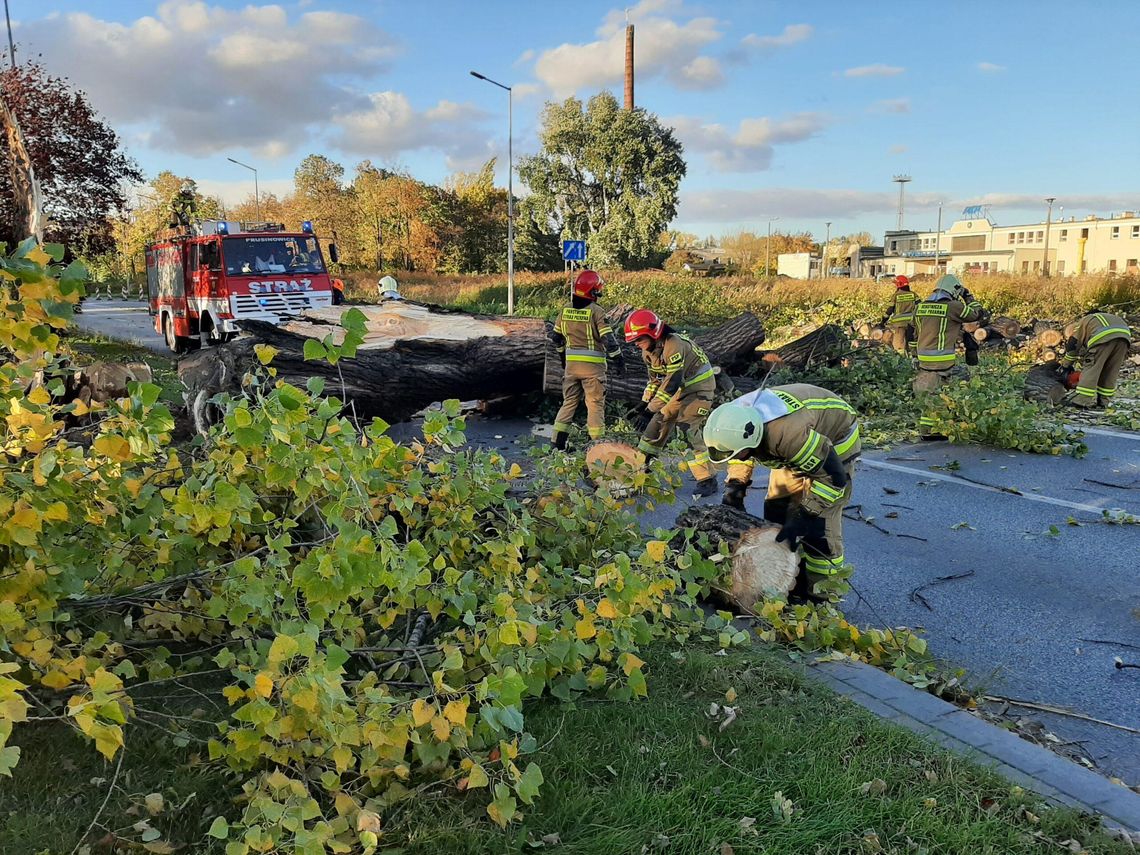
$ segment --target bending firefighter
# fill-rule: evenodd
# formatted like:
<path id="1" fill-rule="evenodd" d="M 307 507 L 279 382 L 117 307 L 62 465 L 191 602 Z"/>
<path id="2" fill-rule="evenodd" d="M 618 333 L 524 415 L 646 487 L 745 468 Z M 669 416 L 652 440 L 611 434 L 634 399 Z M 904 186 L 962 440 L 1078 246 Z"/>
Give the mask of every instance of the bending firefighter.
<path id="1" fill-rule="evenodd" d="M 703 350 L 689 338 L 666 325 L 654 312 L 643 309 L 631 314 L 625 323 L 625 339 L 640 348 L 650 378 L 641 403 L 631 416 L 635 426 L 643 433 L 637 448 L 649 458 L 658 455 L 667 442 L 675 425 L 684 431 L 694 451 L 687 467 L 697 482 L 694 497 L 708 497 L 716 492 L 717 484 L 701 432 L 712 409 L 716 385 L 715 372 Z"/>
<path id="2" fill-rule="evenodd" d="M 933 394 L 950 379 L 969 377 L 966 368 L 957 364 L 957 345 L 962 336 L 962 324 L 972 322 L 983 322 L 990 316 L 967 290 L 955 275 L 943 275 L 935 284 L 935 288 L 930 297 L 915 306 L 916 341 L 918 368 L 912 386 L 923 412 L 919 419 L 919 432 L 924 440 L 945 438 L 932 432 L 934 418 L 927 414 L 933 401 Z"/>
<path id="3" fill-rule="evenodd" d="M 899 274 L 894 280 L 896 293 L 883 319 L 883 324 L 888 327 L 888 339 L 893 349 L 900 353 L 906 353 L 910 344 L 914 338 L 914 312 L 917 298 L 915 293 L 910 290 L 908 277 Z"/>
<path id="4" fill-rule="evenodd" d="M 558 351 L 564 356 L 563 402 L 554 422 L 553 447 L 565 450 L 572 420 L 581 402 L 585 400 L 587 411 L 587 427 L 589 436 L 594 439 L 602 437 L 605 426 L 605 381 L 608 358 L 613 359 L 620 370 L 623 362 L 619 343 L 596 301 L 603 293 L 603 280 L 594 270 L 582 270 L 575 279 L 571 304 L 563 308 L 550 335 Z"/>
<path id="5" fill-rule="evenodd" d="M 1086 316 L 1066 327 L 1067 340 L 1065 353 L 1057 369 L 1063 380 L 1067 380 L 1078 357 L 1083 355 L 1081 373 L 1075 389 L 1067 402 L 1078 407 L 1108 406 L 1115 393 L 1120 367 L 1128 354 L 1131 338 L 1131 333 L 1127 322 L 1119 316 L 1098 312 Z"/>
<path id="6" fill-rule="evenodd" d="M 814 585 L 838 573 L 844 565 L 842 513 L 852 494 L 854 463 L 861 450 L 859 426 L 854 408 L 830 391 L 810 384 L 792 384 L 751 392 L 714 410 L 705 427 L 704 438 L 713 462 L 729 462 L 723 504 L 743 510 L 745 496 L 757 461 L 771 469 L 763 517 L 782 526 L 776 540 L 801 551 L 800 572 L 792 595 L 814 599 Z"/>

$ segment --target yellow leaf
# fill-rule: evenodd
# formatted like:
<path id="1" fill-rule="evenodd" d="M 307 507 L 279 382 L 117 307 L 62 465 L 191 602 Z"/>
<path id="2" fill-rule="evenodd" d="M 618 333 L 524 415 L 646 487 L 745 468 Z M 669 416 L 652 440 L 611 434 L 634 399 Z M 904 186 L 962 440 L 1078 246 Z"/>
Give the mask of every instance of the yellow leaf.
<path id="1" fill-rule="evenodd" d="M 646 663 L 634 654 L 630 653 L 625 653 L 622 665 L 623 670 L 626 675 L 630 675 L 633 670 L 641 667 Z"/>
<path id="2" fill-rule="evenodd" d="M 231 685 L 223 688 L 223 695 L 231 705 L 245 698 L 245 692 L 240 687 Z"/>
<path id="3" fill-rule="evenodd" d="M 34 404 L 41 405 L 49 403 L 51 398 L 46 388 L 42 386 L 38 386 L 27 395 L 27 400 Z"/>
<path id="4" fill-rule="evenodd" d="M 444 710 L 444 715 L 448 721 L 458 726 L 465 726 L 467 713 L 469 702 L 467 698 L 460 700 L 454 700 L 447 703 Z"/>
<path id="5" fill-rule="evenodd" d="M 575 627 L 576 634 L 579 639 L 585 641 L 593 638 L 596 634 L 596 629 L 592 618 L 583 618 L 576 622 Z"/>
<path id="6" fill-rule="evenodd" d="M 271 676 L 265 672 L 261 672 L 256 676 L 253 687 L 256 694 L 264 698 L 268 698 L 272 693 L 274 684 Z"/>
<path id="7" fill-rule="evenodd" d="M 618 612 L 612 603 L 607 599 L 602 599 L 598 604 L 596 610 L 598 616 L 607 619 L 614 619 L 618 617 Z"/>
<path id="8" fill-rule="evenodd" d="M 147 795 L 144 799 L 144 805 L 148 813 L 152 816 L 154 816 L 162 812 L 164 808 L 164 799 L 161 793 L 154 792 Z"/>
<path id="9" fill-rule="evenodd" d="M 512 479 L 520 477 L 523 473 L 521 466 L 517 463 L 513 463 L 511 466 L 507 477 Z"/>
<path id="10" fill-rule="evenodd" d="M 270 648 L 268 655 L 268 660 L 270 665 L 277 665 L 283 661 L 293 657 L 297 652 L 299 648 L 298 642 L 292 637 L 288 635 L 278 635 L 274 640 Z"/>
<path id="11" fill-rule="evenodd" d="M 25 254 L 24 258 L 36 264 L 41 266 L 49 264 L 52 260 L 51 256 L 38 244 Z"/>
<path id="12" fill-rule="evenodd" d="M 40 679 L 40 683 L 53 689 L 60 690 L 72 684 L 73 680 L 59 670 L 51 670 Z"/>
<path id="13" fill-rule="evenodd" d="M 337 771 L 342 773 L 351 768 L 353 761 L 353 753 L 347 746 L 336 746 L 331 750 L 330 755 L 336 765 Z"/>
<path id="14" fill-rule="evenodd" d="M 62 502 L 56 502 L 46 508 L 43 513 L 44 520 L 51 521 L 66 521 L 69 517 L 69 512 L 67 506 Z"/>
<path id="15" fill-rule="evenodd" d="M 651 540 L 646 545 L 646 553 L 652 561 L 657 562 L 663 561 L 666 553 L 667 545 L 664 541 L 656 540 Z"/>
<path id="16" fill-rule="evenodd" d="M 447 719 L 442 716 L 435 716 L 432 720 L 431 725 L 435 738 L 440 742 L 447 742 L 451 735 L 451 728 Z"/>
<path id="17" fill-rule="evenodd" d="M 534 624 L 526 622 L 519 622 L 524 640 L 526 641 L 528 645 L 534 645 L 537 641 L 537 628 Z"/>
<path id="18" fill-rule="evenodd" d="M 278 353 L 278 349 L 270 345 L 264 344 L 256 344 L 254 348 L 258 360 L 264 365 L 268 365 Z"/>
<path id="19" fill-rule="evenodd" d="M 356 825 L 357 832 L 369 832 L 375 834 L 379 834 L 381 830 L 381 819 L 379 815 L 372 811 L 368 810 L 361 810 L 357 816 Z"/>
<path id="20" fill-rule="evenodd" d="M 72 414 L 75 416 L 82 416 L 89 413 L 90 409 L 84 401 L 80 400 L 76 400 L 73 404 Z"/>
<path id="21" fill-rule="evenodd" d="M 726 701 L 730 703 L 734 702 L 737 697 L 737 693 L 734 687 L 730 687 L 725 694 Z"/>
<path id="22" fill-rule="evenodd" d="M 414 725 L 418 727 L 422 726 L 432 720 L 435 715 L 434 707 L 428 704 L 423 698 L 416 700 L 412 706 L 412 713 Z"/>
<path id="23" fill-rule="evenodd" d="M 113 435 L 104 435 L 97 438 L 92 444 L 92 449 L 95 453 L 109 458 L 118 462 L 125 462 L 131 458 L 130 446 L 127 440 L 122 437 Z"/>
<path id="24" fill-rule="evenodd" d="M 489 777 L 481 765 L 475 764 L 472 768 L 469 775 L 467 785 L 468 789 L 484 787 L 488 785 L 489 781 Z"/>
<path id="25" fill-rule="evenodd" d="M 500 643 L 507 645 L 519 645 L 519 640 L 518 627 L 514 621 L 510 621 L 501 626 L 498 633 Z"/>

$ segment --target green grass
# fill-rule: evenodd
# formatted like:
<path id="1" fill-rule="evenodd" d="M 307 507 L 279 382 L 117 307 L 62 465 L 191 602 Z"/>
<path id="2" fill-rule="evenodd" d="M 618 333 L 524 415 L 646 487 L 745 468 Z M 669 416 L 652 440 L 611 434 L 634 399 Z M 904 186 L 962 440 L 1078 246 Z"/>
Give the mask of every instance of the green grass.
<path id="1" fill-rule="evenodd" d="M 650 700 L 632 704 L 585 698 L 570 706 L 546 701 L 533 706 L 526 720 L 540 747 L 535 757 L 547 778 L 540 797 L 522 822 L 503 832 L 487 820 L 481 795 L 458 797 L 449 788 L 430 788 L 385 816 L 381 851 L 412 853 L 500 853 L 542 851 L 604 855 L 608 853 L 720 853 L 725 842 L 737 853 L 1001 853 L 1056 852 L 1056 842 L 1075 838 L 1098 855 L 1130 851 L 1104 837 L 1093 819 L 1065 810 L 1051 810 L 1003 780 L 878 719 L 794 672 L 779 655 L 762 649 L 718 655 L 695 645 L 673 656 L 661 647 L 651 650 Z M 17 737 L 25 752 L 13 780 L 0 787 L 0 839 L 5 855 L 70 852 L 105 796 L 114 769 L 55 723 Z M 167 808 L 148 822 L 186 852 L 215 853 L 203 836 L 214 815 L 236 813 L 227 796 L 235 787 L 223 770 L 194 760 L 199 749 L 170 747 L 161 731 L 134 726 L 118 783 L 92 841 L 105 837 L 107 827 L 136 842 L 141 833 L 131 827 L 147 813 L 125 814 L 149 793 L 162 792 Z M 735 689 L 739 718 L 724 730 L 707 714 L 711 703 L 725 704 L 728 689 Z M 771 803 L 777 790 L 794 805 L 789 822 L 777 818 Z M 185 709 L 208 704 L 189 694 L 170 703 Z M 862 785 L 880 779 L 886 786 L 880 794 L 862 793 Z M 544 835 L 557 835 L 561 844 L 535 848 Z M 863 839 L 873 832 L 881 848 Z"/>

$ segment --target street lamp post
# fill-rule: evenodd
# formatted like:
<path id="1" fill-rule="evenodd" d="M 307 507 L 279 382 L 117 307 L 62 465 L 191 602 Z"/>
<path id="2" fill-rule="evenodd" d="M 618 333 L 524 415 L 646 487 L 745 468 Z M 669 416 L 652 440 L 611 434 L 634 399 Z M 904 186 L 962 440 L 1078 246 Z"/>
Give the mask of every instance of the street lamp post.
<path id="1" fill-rule="evenodd" d="M 936 239 L 934 265 L 934 275 L 939 275 L 940 251 L 940 244 L 943 204 L 941 201 L 938 207 L 938 223 L 936 233 Z"/>
<path id="2" fill-rule="evenodd" d="M 822 260 L 821 279 L 827 277 L 828 273 L 827 264 L 828 252 L 830 241 L 830 228 L 833 222 L 829 221 L 825 221 L 826 231 L 826 237 L 822 252 L 823 259 Z"/>
<path id="3" fill-rule="evenodd" d="M 508 92 L 508 310 L 508 315 L 513 315 L 514 307 L 514 237 L 513 186 L 513 106 L 512 89 L 475 71 L 470 71 L 471 76 L 492 84 Z"/>
<path id="4" fill-rule="evenodd" d="M 254 175 L 255 187 L 255 211 L 258 222 L 261 222 L 259 189 L 258 186 L 258 173 L 257 169 L 233 158 L 227 158 L 229 161 L 252 171 Z"/>
<path id="5" fill-rule="evenodd" d="M 1050 276 L 1048 255 L 1051 221 L 1051 212 L 1052 206 L 1057 197 L 1049 197 L 1044 200 L 1048 203 L 1047 219 L 1045 232 L 1044 255 L 1042 268 L 1044 277 L 1048 278 Z"/>
<path id="6" fill-rule="evenodd" d="M 772 274 L 771 273 L 770 258 L 771 254 L 771 226 L 772 222 L 778 221 L 779 217 L 768 218 L 768 229 L 766 245 L 766 259 L 765 270 L 767 278 L 771 279 Z"/>

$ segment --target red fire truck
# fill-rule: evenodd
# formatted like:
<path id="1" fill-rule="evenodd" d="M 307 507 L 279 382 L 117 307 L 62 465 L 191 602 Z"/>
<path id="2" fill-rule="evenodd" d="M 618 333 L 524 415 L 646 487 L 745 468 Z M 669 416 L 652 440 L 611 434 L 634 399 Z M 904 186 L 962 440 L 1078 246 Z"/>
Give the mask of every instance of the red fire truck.
<path id="1" fill-rule="evenodd" d="M 306 310 L 333 304 L 332 286 L 319 243 L 308 220 L 299 232 L 287 232 L 283 225 L 268 223 L 248 224 L 229 221 L 206 220 L 196 224 L 188 233 L 172 235 L 152 242 L 145 248 L 150 309 L 156 331 L 163 335 L 168 347 L 177 354 L 204 344 L 220 344 L 240 330 L 240 321 L 248 319 L 279 323 Z M 328 245 L 330 261 L 338 261 L 337 245 Z"/>

